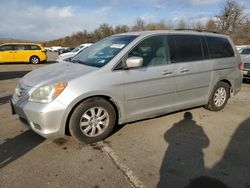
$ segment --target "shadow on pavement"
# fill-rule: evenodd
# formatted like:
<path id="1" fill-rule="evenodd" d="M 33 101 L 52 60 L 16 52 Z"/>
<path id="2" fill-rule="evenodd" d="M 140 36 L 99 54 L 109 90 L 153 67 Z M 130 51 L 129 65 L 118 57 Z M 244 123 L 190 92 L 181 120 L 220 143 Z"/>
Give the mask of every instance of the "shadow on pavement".
<path id="1" fill-rule="evenodd" d="M 45 139 L 41 137 L 32 131 L 30 130 L 28 130 L 17 136 L 15 137 L 6 139 L 0 145 L 0 169 L 4 167 L 10 163 L 21 157 L 28 152 L 43 142 Z"/>
<path id="2" fill-rule="evenodd" d="M 31 71 L 7 71 L 5 72 L 0 72 L 0 80 L 5 80 L 17 78 L 21 78 L 22 77 L 29 72 Z"/>
<path id="3" fill-rule="evenodd" d="M 228 186 L 224 184 L 224 183 L 217 179 L 205 176 L 201 176 L 201 177 L 196 178 L 192 180 L 190 180 L 190 182 L 188 186 L 185 188 L 228 188 Z"/>
<path id="4" fill-rule="evenodd" d="M 199 176 L 204 173 L 205 169 L 204 164 L 204 155 L 202 150 L 209 146 L 209 140 L 203 130 L 192 118 L 192 114 L 189 112 L 185 112 L 184 119 L 174 124 L 164 135 L 164 140 L 168 143 L 168 147 L 164 157 L 162 163 L 160 171 L 160 180 L 158 184 L 157 188 L 173 187 L 177 188 L 186 186 L 189 180 Z"/>
<path id="5" fill-rule="evenodd" d="M 205 134 L 201 126 L 197 125 L 195 121 L 192 119 L 192 115 L 189 111 L 184 114 L 184 119 L 174 124 L 164 135 L 165 140 L 168 144 L 168 147 L 162 162 L 160 170 L 160 180 L 157 186 L 159 188 L 219 188 L 238 187 L 242 187 L 246 188 L 250 187 L 250 165 L 249 161 L 250 151 L 250 118 L 241 123 L 241 124 L 232 137 L 230 142 L 221 160 L 210 169 L 206 169 L 204 163 L 204 158 L 203 149 L 209 146 L 209 139 Z M 215 141 L 219 142 L 219 138 Z"/>
<path id="6" fill-rule="evenodd" d="M 220 179 L 231 187 L 244 188 L 250 188 L 250 164 L 249 160 L 250 152 L 250 118 L 247 119 L 241 123 L 237 130 L 234 132 L 221 160 L 211 169 L 208 169 L 208 170 L 207 174 L 211 177 L 221 177 Z"/>
<path id="7" fill-rule="evenodd" d="M 0 97 L 0 105 L 6 104 L 6 103 L 10 102 L 10 101 L 12 97 L 12 95 L 7 95 L 9 96 Z"/>
<path id="8" fill-rule="evenodd" d="M 56 61 L 46 61 L 45 63 L 40 63 L 42 64 L 46 64 L 44 65 L 49 64 L 59 63 Z"/>

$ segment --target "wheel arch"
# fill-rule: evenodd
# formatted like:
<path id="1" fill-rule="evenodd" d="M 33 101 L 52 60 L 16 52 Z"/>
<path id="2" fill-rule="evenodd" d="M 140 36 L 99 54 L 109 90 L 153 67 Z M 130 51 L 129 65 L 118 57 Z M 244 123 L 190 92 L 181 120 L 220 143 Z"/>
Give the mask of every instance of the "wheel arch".
<path id="1" fill-rule="evenodd" d="M 232 91 L 233 93 L 233 87 L 231 86 L 233 86 L 231 82 L 230 83 L 229 79 L 222 79 L 220 80 L 216 83 L 223 82 L 229 85 L 229 99 L 231 96 Z"/>
<path id="2" fill-rule="evenodd" d="M 67 115 L 66 121 L 65 124 L 65 129 L 64 131 L 65 135 L 70 135 L 69 126 L 69 122 L 72 114 L 77 106 L 84 101 L 88 99 L 95 98 L 102 98 L 106 100 L 114 107 L 116 114 L 116 124 L 120 122 L 121 116 L 121 110 L 117 102 L 111 97 L 107 95 L 95 95 L 91 96 L 88 97 L 84 98 L 83 98 L 77 101 L 73 106 L 74 107 L 71 107 L 68 114 Z"/>
<path id="3" fill-rule="evenodd" d="M 228 79 L 223 79 L 221 80 L 220 80 L 216 83 L 220 82 L 224 82 L 227 83 L 231 88 L 232 84 Z"/>

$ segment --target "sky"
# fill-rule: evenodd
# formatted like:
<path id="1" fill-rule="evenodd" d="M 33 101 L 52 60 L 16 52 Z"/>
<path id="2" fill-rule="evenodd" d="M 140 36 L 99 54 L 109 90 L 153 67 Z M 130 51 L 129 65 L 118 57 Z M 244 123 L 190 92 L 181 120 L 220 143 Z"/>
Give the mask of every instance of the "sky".
<path id="1" fill-rule="evenodd" d="M 107 23 L 113 26 L 125 24 L 130 26 L 134 24 L 137 18 L 143 19 L 146 23 L 151 22 L 158 22 L 162 20 L 166 21 L 167 23 L 174 24 L 183 19 L 192 22 L 204 22 L 219 14 L 225 0 L 39 0 L 0 0 L 0 38 L 10 38 L 30 40 L 45 41 L 55 39 L 69 35 L 75 32 L 85 30 L 92 31 L 103 23 Z M 250 0 L 238 0 L 245 8 L 245 13 L 250 16 Z"/>

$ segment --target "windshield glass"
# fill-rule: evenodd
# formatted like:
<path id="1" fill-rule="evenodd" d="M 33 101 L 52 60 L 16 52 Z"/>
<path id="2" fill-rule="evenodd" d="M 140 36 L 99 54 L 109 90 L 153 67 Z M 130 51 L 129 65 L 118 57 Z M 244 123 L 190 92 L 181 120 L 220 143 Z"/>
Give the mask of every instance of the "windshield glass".
<path id="1" fill-rule="evenodd" d="M 243 55 L 247 55 L 250 54 L 250 48 L 242 48 L 244 49 L 240 49 L 239 52 L 239 53 Z"/>
<path id="2" fill-rule="evenodd" d="M 78 52 L 80 49 L 80 47 L 78 47 L 73 50 L 70 52 Z"/>
<path id="3" fill-rule="evenodd" d="M 138 36 L 127 35 L 123 35 L 121 36 L 111 36 L 104 39 L 92 45 L 78 54 L 72 58 L 72 62 L 76 62 L 78 63 L 96 67 L 101 67 L 105 65 L 117 55 L 120 51 L 137 37 Z"/>

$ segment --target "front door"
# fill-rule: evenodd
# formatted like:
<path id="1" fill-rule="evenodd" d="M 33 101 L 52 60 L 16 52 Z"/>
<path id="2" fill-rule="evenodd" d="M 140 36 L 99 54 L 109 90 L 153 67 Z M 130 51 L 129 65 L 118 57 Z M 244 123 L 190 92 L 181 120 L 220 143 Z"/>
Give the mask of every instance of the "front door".
<path id="1" fill-rule="evenodd" d="M 125 80 L 124 86 L 125 90 L 125 103 L 126 119 L 130 121 L 152 116 L 158 115 L 168 111 L 172 107 L 174 106 L 175 100 L 175 91 L 176 87 L 175 82 L 175 65 L 169 63 L 169 54 L 168 50 L 165 36 L 153 36 L 145 39 L 141 42 L 128 53 L 128 57 L 139 56 L 143 58 L 143 66 L 139 68 L 130 69 L 123 72 Z"/>
<path id="2" fill-rule="evenodd" d="M 13 52 L 12 48 L 13 49 L 12 45 L 3 45 L 1 46 L 0 47 L 0 62 L 14 62 L 14 57 Z"/>

